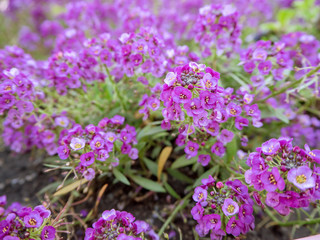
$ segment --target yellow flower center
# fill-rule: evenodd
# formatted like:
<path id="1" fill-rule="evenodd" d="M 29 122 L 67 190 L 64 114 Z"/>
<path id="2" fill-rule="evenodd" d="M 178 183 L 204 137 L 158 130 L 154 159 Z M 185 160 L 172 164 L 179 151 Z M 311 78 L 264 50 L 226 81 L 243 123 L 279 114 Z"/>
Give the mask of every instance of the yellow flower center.
<path id="1" fill-rule="evenodd" d="M 95 144 L 96 147 L 100 147 L 101 145 L 101 144 L 98 140 Z"/>
<path id="2" fill-rule="evenodd" d="M 82 147 L 80 143 L 77 143 L 73 146 L 77 149 L 80 149 Z"/>
<path id="3" fill-rule="evenodd" d="M 236 110 L 232 108 L 230 111 L 231 114 L 234 115 L 238 112 Z"/>
<path id="4" fill-rule="evenodd" d="M 228 204 L 227 210 L 229 213 L 233 213 L 235 209 L 235 208 L 231 203 L 229 206 Z"/>
<path id="5" fill-rule="evenodd" d="M 36 225 L 37 221 L 33 218 L 32 218 L 27 222 L 31 225 Z"/>
<path id="6" fill-rule="evenodd" d="M 305 175 L 304 174 L 300 174 L 302 175 L 298 175 L 296 178 L 296 181 L 300 184 L 301 184 L 305 183 L 307 179 Z"/>

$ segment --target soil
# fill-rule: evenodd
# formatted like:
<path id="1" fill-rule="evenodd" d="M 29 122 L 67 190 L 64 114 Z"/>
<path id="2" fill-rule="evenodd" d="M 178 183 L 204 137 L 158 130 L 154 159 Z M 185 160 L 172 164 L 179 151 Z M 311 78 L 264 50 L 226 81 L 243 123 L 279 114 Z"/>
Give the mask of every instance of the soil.
<path id="1" fill-rule="evenodd" d="M 18 155 L 4 151 L 0 153 L 0 195 L 6 195 L 9 203 L 17 201 L 25 205 L 35 206 L 41 203 L 43 195 L 37 196 L 38 192 L 49 184 L 61 179 L 59 170 L 44 173 L 44 169 L 42 163 L 43 156 L 31 156 L 30 154 Z M 167 219 L 174 206 L 175 199 L 165 194 L 157 194 L 146 191 L 137 186 L 131 187 L 119 183 L 109 185 L 104 193 L 98 206 L 98 213 L 108 209 L 116 209 L 131 212 L 138 220 L 144 220 L 153 225 L 157 232 L 162 225 L 164 220 Z M 256 229 L 248 234 L 246 239 L 253 240 L 265 240 L 269 239 L 280 240 L 286 240 L 290 239 L 290 228 L 287 228 L 275 226 L 266 228 L 266 224 L 259 224 L 265 220 L 261 213 L 256 213 Z M 173 224 L 165 232 L 169 234 L 169 239 L 176 240 L 174 239 L 194 240 L 193 229 L 196 223 L 190 216 L 190 209 L 186 209 L 183 214 L 178 213 Z M 94 195 L 88 198 L 86 202 L 77 206 L 76 211 L 86 210 L 90 211 L 96 203 L 96 195 L 104 184 L 113 182 L 110 176 L 96 182 Z M 310 234 L 306 228 L 302 227 L 295 232 L 295 238 L 304 237 Z M 78 227 L 75 231 L 77 236 L 71 239 L 83 239 L 84 228 Z M 183 195 L 183 187 L 179 181 L 169 183 L 177 189 L 182 189 L 178 194 Z M 84 195 L 79 198 L 80 200 L 86 196 Z M 178 235 L 180 231 L 182 238 Z"/>

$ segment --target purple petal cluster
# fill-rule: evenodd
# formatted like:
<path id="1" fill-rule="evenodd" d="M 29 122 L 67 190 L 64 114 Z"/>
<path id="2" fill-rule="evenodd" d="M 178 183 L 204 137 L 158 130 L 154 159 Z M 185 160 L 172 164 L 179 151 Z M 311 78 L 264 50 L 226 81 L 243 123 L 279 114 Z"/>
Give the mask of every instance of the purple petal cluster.
<path id="1" fill-rule="evenodd" d="M 257 151 L 249 154 L 247 162 L 250 168 L 245 174 L 246 182 L 254 187 L 257 191 L 261 192 L 260 196 L 265 196 L 265 204 L 273 208 L 283 215 L 288 215 L 290 212 L 290 208 L 296 208 L 307 207 L 309 203 L 319 199 L 318 186 L 319 178 L 318 174 L 319 168 L 315 166 L 320 163 L 320 150 L 311 150 L 307 144 L 304 149 L 292 145 L 292 139 L 286 138 L 280 138 L 278 139 L 271 139 L 262 144 L 262 146 L 256 149 Z"/>
<path id="2" fill-rule="evenodd" d="M 37 206 L 32 209 L 31 207 L 25 207 L 17 202 L 13 203 L 5 209 L 6 201 L 6 196 L 0 196 L 0 239 L 10 240 L 29 239 L 54 240 L 56 237 L 56 227 L 52 224 L 51 213 L 52 212 L 42 205 Z"/>
<path id="3" fill-rule="evenodd" d="M 156 85 L 152 90 L 152 96 L 144 95 L 140 105 L 145 107 L 139 111 L 145 114 L 145 120 L 148 115 L 151 108 L 149 102 L 150 100 L 158 110 L 160 104 L 160 100 L 163 105 L 162 114 L 164 119 L 161 125 L 164 129 L 171 129 L 172 126 L 179 128 L 179 134 L 176 141 L 177 145 L 182 146 L 186 144 L 185 148 L 185 152 L 188 158 L 197 156 L 199 151 L 204 150 L 210 153 L 210 151 L 220 157 L 224 155 L 225 151 L 225 145 L 233 140 L 235 131 L 240 131 L 245 127 L 249 125 L 250 120 L 255 127 L 259 127 L 263 124 L 260 121 L 260 111 L 257 104 L 252 104 L 253 99 L 253 95 L 244 89 L 239 90 L 233 94 L 234 89 L 230 88 L 224 89 L 217 84 L 221 74 L 202 64 L 198 64 L 193 61 L 188 64 L 180 67 L 176 67 L 173 72 L 169 72 L 166 77 L 163 86 Z M 211 149 L 204 149 L 204 147 L 212 135 L 217 140 L 211 144 Z M 230 130 L 225 128 L 234 122 L 234 129 Z M 159 100 L 156 93 L 160 91 L 160 98 Z M 193 139 L 186 142 L 186 138 Z"/>
<path id="4" fill-rule="evenodd" d="M 88 125 L 83 129 L 79 124 L 75 124 L 72 128 L 62 130 L 58 141 L 60 145 L 57 150 L 59 157 L 63 160 L 70 158 L 71 160 L 74 154 L 79 153 L 80 155 L 80 162 L 75 166 L 77 171 L 87 179 L 92 180 L 95 176 L 96 172 L 99 171 L 99 167 L 105 166 L 112 167 L 116 167 L 119 163 L 118 157 L 122 154 L 127 155 L 130 159 L 134 160 L 138 158 L 138 150 L 132 146 L 137 144 L 135 128 L 129 125 L 124 125 L 125 118 L 119 115 L 115 115 L 112 119 L 105 118 L 100 121 L 97 126 L 92 124 Z"/>
<path id="5" fill-rule="evenodd" d="M 238 180 L 228 181 L 224 184 L 220 182 L 215 183 L 215 181 L 210 175 L 208 179 L 202 179 L 202 185 L 195 188 L 193 199 L 197 204 L 192 208 L 191 213 L 193 217 L 197 222 L 198 224 L 195 228 L 200 237 L 205 237 L 211 231 L 210 235 L 211 239 L 221 239 L 228 234 L 232 235 L 235 237 L 246 233 L 254 228 L 253 205 L 253 201 L 249 195 L 248 188 Z"/>
<path id="6" fill-rule="evenodd" d="M 148 223 L 139 220 L 135 220 L 135 217 L 130 213 L 123 211 L 113 210 L 107 210 L 102 213 L 102 217 L 92 224 L 92 228 L 87 228 L 84 240 L 93 240 L 102 238 L 104 239 L 129 240 L 158 240 L 159 236 L 152 229 Z"/>

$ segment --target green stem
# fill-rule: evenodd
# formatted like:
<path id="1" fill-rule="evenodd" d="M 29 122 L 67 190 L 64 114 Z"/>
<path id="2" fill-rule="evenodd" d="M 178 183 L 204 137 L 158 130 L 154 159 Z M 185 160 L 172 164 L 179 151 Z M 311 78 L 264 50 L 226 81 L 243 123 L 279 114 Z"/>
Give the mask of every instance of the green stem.
<path id="1" fill-rule="evenodd" d="M 315 73 L 320 69 L 320 65 L 319 65 L 304 76 L 299 79 L 299 80 L 292 82 L 285 87 L 273 93 L 267 97 L 263 99 L 258 101 L 259 103 L 264 102 L 269 99 L 282 93 L 283 93 L 290 88 L 295 86 L 296 85 L 300 83 L 306 78 L 310 77 L 311 76 Z"/>
<path id="2" fill-rule="evenodd" d="M 123 110 L 126 111 L 127 111 L 126 107 L 124 103 L 124 100 L 121 94 L 120 93 L 116 83 L 115 82 L 112 77 L 109 70 L 105 64 L 105 67 L 109 80 L 113 86 L 113 87 L 118 99 L 119 99 L 121 105 Z"/>
<path id="3" fill-rule="evenodd" d="M 178 212 L 179 211 L 185 208 L 189 202 L 189 198 L 193 195 L 193 191 L 191 191 L 182 199 L 174 210 L 166 221 L 162 226 L 158 233 L 159 236 L 162 236 L 166 228 L 173 220 L 175 216 Z"/>

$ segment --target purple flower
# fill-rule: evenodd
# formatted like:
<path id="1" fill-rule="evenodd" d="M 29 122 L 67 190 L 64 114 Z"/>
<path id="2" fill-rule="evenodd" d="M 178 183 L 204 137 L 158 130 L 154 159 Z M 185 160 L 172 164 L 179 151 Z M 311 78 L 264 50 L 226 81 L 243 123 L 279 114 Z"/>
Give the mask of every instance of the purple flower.
<path id="1" fill-rule="evenodd" d="M 237 118 L 236 116 L 235 122 L 235 126 L 238 130 L 242 130 L 244 126 L 245 127 L 249 125 L 249 120 L 240 116 L 238 116 Z"/>
<path id="2" fill-rule="evenodd" d="M 263 143 L 261 147 L 262 152 L 266 155 L 273 155 L 277 153 L 277 152 L 280 148 L 280 144 L 278 140 L 273 138 L 269 140 L 268 141 Z"/>
<path id="3" fill-rule="evenodd" d="M 202 217 L 204 212 L 204 208 L 202 207 L 200 203 L 196 203 L 196 205 L 192 208 L 191 213 L 193 217 L 194 220 L 200 220 Z"/>
<path id="4" fill-rule="evenodd" d="M 221 216 L 217 214 L 208 214 L 210 215 L 206 215 L 202 218 L 206 225 L 210 230 L 217 230 L 221 228 Z"/>
<path id="5" fill-rule="evenodd" d="M 95 156 L 93 152 L 87 152 L 89 153 L 85 153 L 80 156 L 80 161 L 82 166 L 89 166 L 94 163 L 95 159 Z"/>
<path id="6" fill-rule="evenodd" d="M 71 141 L 70 145 L 72 149 L 76 151 L 81 149 L 84 148 L 85 144 L 85 140 L 80 138 L 72 138 Z"/>
<path id="7" fill-rule="evenodd" d="M 56 229 L 54 227 L 50 226 L 45 226 L 42 231 L 41 234 L 41 240 L 54 240 L 55 238 Z"/>
<path id="8" fill-rule="evenodd" d="M 264 61 L 266 60 L 268 54 L 267 53 L 265 50 L 259 48 L 257 49 L 253 52 L 252 57 L 253 60 Z"/>
<path id="9" fill-rule="evenodd" d="M 189 140 L 185 148 L 185 152 L 188 156 L 193 157 L 197 155 L 199 147 L 199 143 L 198 145 L 197 143 L 190 141 Z"/>
<path id="10" fill-rule="evenodd" d="M 266 200 L 265 201 L 267 205 L 274 208 L 274 207 L 278 206 L 280 202 L 279 198 L 280 194 L 276 192 L 268 192 L 266 196 Z"/>
<path id="11" fill-rule="evenodd" d="M 40 215 L 38 211 L 33 211 L 28 214 L 29 215 L 24 216 L 24 222 L 26 227 L 34 228 L 38 228 L 42 225 L 43 221 L 43 219 Z"/>
<path id="12" fill-rule="evenodd" d="M 102 213 L 102 218 L 107 221 L 111 221 L 115 219 L 116 217 L 116 212 L 113 208 L 112 210 L 107 210 Z"/>
<path id="13" fill-rule="evenodd" d="M 234 136 L 233 132 L 230 131 L 226 129 L 223 129 L 220 134 L 219 139 L 223 144 L 225 144 L 232 141 L 232 140 Z"/>
<path id="14" fill-rule="evenodd" d="M 202 105 L 204 109 L 210 109 L 214 108 L 214 107 L 216 103 L 216 99 L 215 95 L 208 91 L 201 91 L 200 94 L 200 100 Z"/>
<path id="15" fill-rule="evenodd" d="M 165 77 L 164 82 L 169 86 L 173 86 L 173 84 L 174 84 L 176 80 L 177 74 L 173 72 L 169 72 L 166 76 L 166 79 Z"/>
<path id="16" fill-rule="evenodd" d="M 235 117 L 240 115 L 242 111 L 241 107 L 238 105 L 232 102 L 228 104 L 226 108 L 226 110 L 229 116 Z"/>
<path id="17" fill-rule="evenodd" d="M 4 220 L 0 221 L 0 238 L 2 238 L 10 233 L 8 232 L 11 232 L 11 225 L 7 220 Z"/>
<path id="18" fill-rule="evenodd" d="M 250 61 L 246 62 L 243 66 L 245 71 L 250 74 L 252 73 L 256 66 L 254 62 L 253 61 Z"/>
<path id="19" fill-rule="evenodd" d="M 35 207 L 34 210 L 39 212 L 40 216 L 43 218 L 47 218 L 51 215 L 51 211 L 46 208 L 46 207 L 42 205 L 39 205 Z"/>
<path id="20" fill-rule="evenodd" d="M 138 149 L 134 148 L 132 148 L 129 153 L 128 155 L 131 159 L 135 160 L 138 159 Z"/>
<path id="21" fill-rule="evenodd" d="M 303 191 L 309 188 L 311 188 L 315 187 L 315 179 L 312 175 L 313 173 L 311 169 L 307 166 L 302 166 L 300 167 L 291 169 L 288 173 L 287 177 L 288 181 L 289 181 L 295 185 L 298 188 Z"/>
<path id="22" fill-rule="evenodd" d="M 271 192 L 275 191 L 277 188 L 281 191 L 283 191 L 285 187 L 285 183 L 279 172 L 278 168 L 277 167 L 273 167 L 271 172 L 265 171 L 261 176 L 261 180 L 263 181 L 265 188 L 266 191 Z"/>
<path id="23" fill-rule="evenodd" d="M 267 61 L 259 63 L 258 68 L 259 72 L 263 75 L 268 75 L 272 67 L 272 65 L 271 61 L 267 60 Z"/>
<path id="24" fill-rule="evenodd" d="M 201 80 L 201 85 L 204 89 L 211 90 L 215 89 L 217 85 L 217 79 L 213 78 L 210 73 L 206 73 Z"/>
<path id="25" fill-rule="evenodd" d="M 238 213 L 239 211 L 239 206 L 236 202 L 229 198 L 226 198 L 224 201 L 224 203 L 222 207 L 222 210 L 226 216 L 231 216 Z"/>
<path id="26" fill-rule="evenodd" d="M 210 155 L 206 155 L 202 154 L 200 156 L 199 154 L 198 162 L 203 166 L 207 166 L 209 163 L 211 159 Z"/>
<path id="27" fill-rule="evenodd" d="M 94 169 L 90 168 L 86 170 L 85 170 L 83 174 L 83 175 L 85 178 L 86 179 L 90 181 L 91 180 L 95 177 L 95 173 Z"/>
<path id="28" fill-rule="evenodd" d="M 172 94 L 172 98 L 174 102 L 179 103 L 187 103 L 191 99 L 192 95 L 191 91 L 183 87 L 179 86 L 177 87 L 175 87 L 173 92 Z"/>
<path id="29" fill-rule="evenodd" d="M 201 104 L 201 102 L 199 98 L 195 98 L 193 99 L 192 99 L 188 102 L 184 104 L 184 107 L 187 112 L 188 116 L 194 117 L 195 116 L 203 112 L 204 112 L 204 110 Z"/>
<path id="30" fill-rule="evenodd" d="M 244 204 L 240 206 L 239 213 L 239 220 L 243 222 L 241 223 L 248 224 L 254 221 L 253 210 L 252 206 L 248 204 Z"/>
<path id="31" fill-rule="evenodd" d="M 218 123 L 214 121 L 210 122 L 205 128 L 205 129 L 207 132 L 208 133 L 212 136 L 217 136 L 219 134 L 219 130 L 220 126 L 219 123 Z"/>
<path id="32" fill-rule="evenodd" d="M 59 146 L 57 150 L 58 155 L 60 159 L 64 160 L 68 158 L 70 153 L 70 149 L 65 145 L 61 145 L 63 146 Z"/>
<path id="33" fill-rule="evenodd" d="M 103 148 L 104 144 L 104 140 L 99 136 L 95 136 L 93 139 L 93 140 L 90 141 L 90 146 L 92 150 L 97 150 Z"/>
<path id="34" fill-rule="evenodd" d="M 109 154 L 107 150 L 103 149 L 102 149 L 98 151 L 97 156 L 97 160 L 101 161 L 105 161 L 108 157 L 109 159 Z"/>
<path id="35" fill-rule="evenodd" d="M 67 127 L 69 123 L 69 119 L 66 117 L 63 116 L 55 118 L 55 123 L 58 127 L 59 126 L 66 128 Z"/>
<path id="36" fill-rule="evenodd" d="M 309 157 L 314 161 L 320 164 L 320 150 L 314 149 L 316 150 L 311 151 L 309 146 L 306 143 L 305 145 L 305 152 L 308 156 Z"/>
<path id="37" fill-rule="evenodd" d="M 221 157 L 225 154 L 225 150 L 226 150 L 223 144 L 224 143 L 222 143 L 218 141 L 216 143 L 212 145 L 211 150 L 211 152 L 215 154 L 220 157 Z"/>
<path id="38" fill-rule="evenodd" d="M 236 237 L 237 236 L 239 236 L 241 232 L 242 226 L 241 222 L 238 220 L 236 220 L 234 216 L 232 217 L 231 217 L 226 226 L 226 232 L 229 234 L 231 234 Z"/>
<path id="39" fill-rule="evenodd" d="M 206 203 L 207 195 L 207 190 L 206 190 L 199 186 L 200 187 L 196 187 L 194 191 L 193 198 L 194 201 L 197 202 L 201 203 L 202 206 L 206 205 L 207 201 Z"/>

